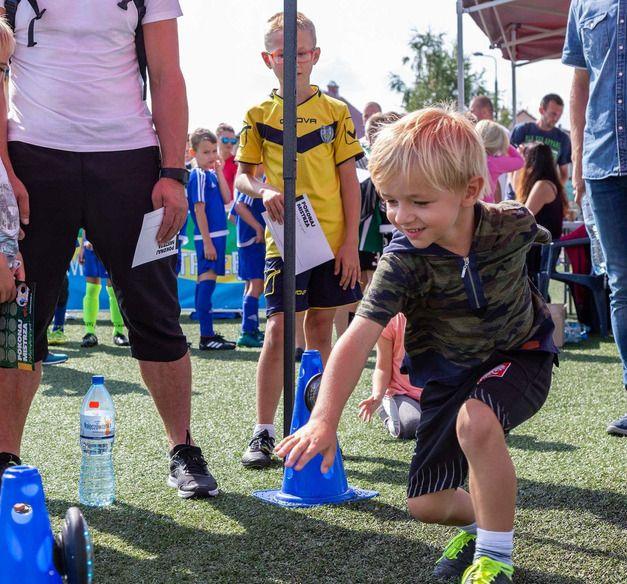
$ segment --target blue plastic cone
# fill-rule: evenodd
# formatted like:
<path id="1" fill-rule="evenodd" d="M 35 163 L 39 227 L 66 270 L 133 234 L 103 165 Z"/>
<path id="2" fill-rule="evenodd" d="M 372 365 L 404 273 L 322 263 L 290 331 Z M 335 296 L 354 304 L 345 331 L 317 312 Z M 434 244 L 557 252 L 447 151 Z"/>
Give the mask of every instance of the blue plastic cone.
<path id="1" fill-rule="evenodd" d="M 62 580 L 53 563 L 53 536 L 44 497 L 42 481 L 38 470 L 31 466 L 17 466 L 8 468 L 2 477 L 2 485 L 0 491 L 0 584 L 9 584 L 18 581 L 30 584 L 61 584 Z"/>
<path id="2" fill-rule="evenodd" d="M 325 474 L 321 474 L 322 455 L 316 455 L 300 472 L 290 468 L 285 469 L 281 490 L 271 490 L 255 491 L 252 495 L 266 502 L 285 507 L 307 507 L 326 504 L 335 504 L 371 498 L 377 496 L 378 492 L 365 490 L 349 486 L 346 477 L 339 443 L 332 468 Z M 291 426 L 292 434 L 309 421 L 310 409 L 314 404 L 323 368 L 319 352 L 315 350 L 304 351 L 300 367 Z"/>

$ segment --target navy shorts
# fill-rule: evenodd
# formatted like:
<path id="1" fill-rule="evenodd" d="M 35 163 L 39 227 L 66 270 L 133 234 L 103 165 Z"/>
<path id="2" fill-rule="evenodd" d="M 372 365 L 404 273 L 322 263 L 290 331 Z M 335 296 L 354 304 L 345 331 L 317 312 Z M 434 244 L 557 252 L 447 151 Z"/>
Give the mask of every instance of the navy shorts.
<path id="1" fill-rule="evenodd" d="M 355 303 L 362 299 L 360 285 L 356 284 L 355 288 L 344 290 L 340 285 L 340 275 L 334 275 L 334 265 L 336 261 L 332 260 L 296 276 L 296 312 L 301 312 L 311 308 L 334 308 Z M 265 265 L 265 281 L 264 290 L 267 317 L 284 312 L 282 283 L 283 279 L 283 261 L 280 257 L 267 259 Z"/>
<path id="2" fill-rule="evenodd" d="M 205 258 L 204 253 L 203 240 L 194 240 L 197 258 L 197 272 L 199 276 L 211 270 L 217 275 L 221 276 L 225 275 L 225 268 L 226 236 L 219 236 L 221 237 L 212 238 L 212 242 L 216 250 L 217 254 L 216 260 L 209 260 Z"/>
<path id="3" fill-rule="evenodd" d="M 238 277 L 243 280 L 264 279 L 265 255 L 265 243 L 253 243 L 252 245 L 238 248 Z"/>
<path id="4" fill-rule="evenodd" d="M 84 261 L 83 272 L 85 277 L 109 279 L 109 275 L 105 267 L 94 251 L 86 248 L 84 251 Z"/>
<path id="5" fill-rule="evenodd" d="M 468 463 L 457 439 L 456 424 L 459 410 L 468 399 L 477 399 L 490 407 L 506 433 L 530 418 L 540 409 L 547 397 L 551 384 L 553 365 L 558 361 L 555 354 L 543 351 L 499 351 L 484 364 L 470 371 L 466 379 L 456 386 L 429 381 L 423 389 L 420 401 L 422 412 L 421 419 L 416 432 L 416 447 L 411 463 L 407 493 L 408 498 L 460 487 L 464 484 L 468 471 Z"/>

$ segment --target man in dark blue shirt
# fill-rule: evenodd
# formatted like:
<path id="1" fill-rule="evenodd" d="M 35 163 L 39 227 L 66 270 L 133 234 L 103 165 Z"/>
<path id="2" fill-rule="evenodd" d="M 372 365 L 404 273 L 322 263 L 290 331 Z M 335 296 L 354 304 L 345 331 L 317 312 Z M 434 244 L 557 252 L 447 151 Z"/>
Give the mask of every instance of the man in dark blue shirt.
<path id="1" fill-rule="evenodd" d="M 510 139 L 511 144 L 517 147 L 526 143 L 540 142 L 550 146 L 559 169 L 560 178 L 563 184 L 568 180 L 569 172 L 568 167 L 571 161 L 571 144 L 569 136 L 556 126 L 563 112 L 564 102 L 558 94 L 547 94 L 542 98 L 539 109 L 540 117 L 539 121 L 519 124 L 513 129 Z"/>

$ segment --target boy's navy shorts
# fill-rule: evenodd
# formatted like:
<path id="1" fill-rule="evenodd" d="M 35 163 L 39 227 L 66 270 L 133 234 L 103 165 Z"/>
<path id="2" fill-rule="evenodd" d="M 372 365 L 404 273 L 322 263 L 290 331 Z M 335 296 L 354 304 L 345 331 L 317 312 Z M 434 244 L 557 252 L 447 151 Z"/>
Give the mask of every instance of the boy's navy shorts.
<path id="1" fill-rule="evenodd" d="M 85 277 L 99 278 L 104 279 L 109 279 L 109 275 L 106 269 L 94 251 L 89 249 L 84 249 L 84 261 L 83 272 Z"/>
<path id="2" fill-rule="evenodd" d="M 197 258 L 197 272 L 199 276 L 211 270 L 217 275 L 221 276 L 225 275 L 225 266 L 226 248 L 227 236 L 220 236 L 218 237 L 212 237 L 212 242 L 216 250 L 216 260 L 209 260 L 205 258 L 203 242 L 202 240 L 194 240 Z"/>
<path id="3" fill-rule="evenodd" d="M 179 323 L 180 310 L 175 270 L 176 256 L 170 256 L 132 268 L 132 262 L 144 215 L 153 210 L 152 191 L 159 178 L 160 159 L 158 147 L 150 147 L 127 151 L 78 153 L 41 147 L 19 142 L 9 142 L 8 147 L 13 167 L 29 193 L 30 207 L 30 222 L 24 227 L 25 237 L 20 243 L 29 282 L 36 284 L 34 315 L 34 355 L 37 362 L 47 355 L 46 331 L 52 319 L 62 285 L 75 249 L 76 238 L 80 228 L 84 228 L 111 278 L 129 336 L 132 356 L 143 361 L 166 362 L 181 359 L 189 351 Z"/>
<path id="4" fill-rule="evenodd" d="M 543 351 L 529 351 L 518 350 L 497 353 L 484 364 L 470 371 L 466 380 L 455 387 L 436 382 L 427 383 L 421 395 L 422 416 L 416 432 L 416 447 L 411 463 L 407 493 L 408 498 L 460 487 L 464 484 L 468 471 L 468 463 L 457 439 L 456 426 L 459 409 L 469 399 L 478 399 L 490 407 L 506 433 L 531 417 L 540 409 L 547 397 L 551 383 L 553 365 L 558 362 L 555 354 Z"/>
<path id="5" fill-rule="evenodd" d="M 340 285 L 340 275 L 334 275 L 334 265 L 336 261 L 332 260 L 296 276 L 296 312 L 301 312 L 311 308 L 315 309 L 334 308 L 355 303 L 362 299 L 361 289 L 357 283 L 354 289 L 348 288 L 344 290 Z M 267 317 L 284 312 L 282 281 L 283 283 L 283 260 L 279 257 L 267 259 L 265 265 L 265 281 L 264 290 Z"/>
<path id="6" fill-rule="evenodd" d="M 265 243 L 253 243 L 252 245 L 238 248 L 238 277 L 243 280 L 264 279 L 265 255 Z"/>

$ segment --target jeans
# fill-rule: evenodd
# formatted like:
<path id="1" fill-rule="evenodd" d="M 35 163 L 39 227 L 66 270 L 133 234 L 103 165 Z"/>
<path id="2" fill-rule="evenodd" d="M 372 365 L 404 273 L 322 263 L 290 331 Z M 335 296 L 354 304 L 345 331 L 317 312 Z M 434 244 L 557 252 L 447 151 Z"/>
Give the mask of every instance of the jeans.
<path id="1" fill-rule="evenodd" d="M 591 205 L 598 229 L 600 242 L 606 259 L 607 271 L 611 293 L 611 313 L 613 333 L 623 365 L 623 382 L 627 388 L 627 176 L 616 176 L 605 179 L 586 181 L 587 190 L 591 197 Z"/>

